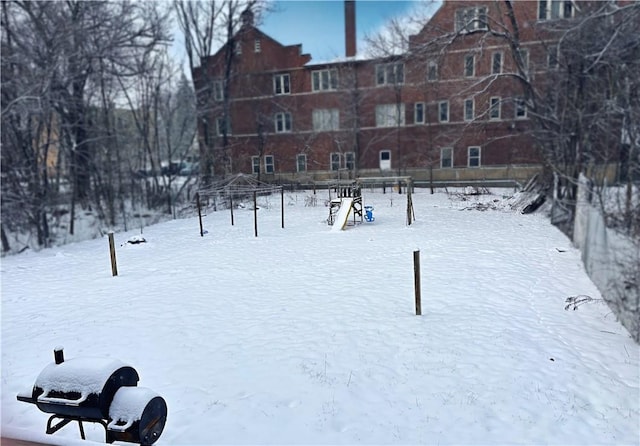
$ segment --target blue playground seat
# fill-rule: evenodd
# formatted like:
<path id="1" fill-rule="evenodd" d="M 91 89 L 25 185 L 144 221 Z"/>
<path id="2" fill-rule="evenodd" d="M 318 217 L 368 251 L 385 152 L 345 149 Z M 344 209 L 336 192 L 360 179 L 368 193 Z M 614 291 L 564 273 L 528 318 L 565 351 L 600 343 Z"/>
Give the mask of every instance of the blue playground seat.
<path id="1" fill-rule="evenodd" d="M 364 207 L 365 213 L 365 220 L 368 222 L 373 222 L 375 219 L 373 215 L 373 210 L 374 210 L 373 206 L 366 206 Z"/>

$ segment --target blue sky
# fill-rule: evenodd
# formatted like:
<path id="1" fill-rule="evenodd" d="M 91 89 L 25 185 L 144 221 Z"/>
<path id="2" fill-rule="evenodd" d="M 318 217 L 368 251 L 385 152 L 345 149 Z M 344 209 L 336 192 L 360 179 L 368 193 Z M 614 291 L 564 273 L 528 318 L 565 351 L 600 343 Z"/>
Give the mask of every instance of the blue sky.
<path id="1" fill-rule="evenodd" d="M 264 32 L 284 45 L 302 44 L 304 53 L 311 54 L 315 62 L 331 60 L 345 55 L 344 26 L 344 2 L 340 0 L 293 0 L 289 1 L 275 0 L 275 10 L 267 15 L 258 27 Z M 374 33 L 395 16 L 399 17 L 408 15 L 417 1 L 390 0 L 356 0 L 356 27 L 358 52 L 363 48 L 363 40 L 365 35 Z"/>

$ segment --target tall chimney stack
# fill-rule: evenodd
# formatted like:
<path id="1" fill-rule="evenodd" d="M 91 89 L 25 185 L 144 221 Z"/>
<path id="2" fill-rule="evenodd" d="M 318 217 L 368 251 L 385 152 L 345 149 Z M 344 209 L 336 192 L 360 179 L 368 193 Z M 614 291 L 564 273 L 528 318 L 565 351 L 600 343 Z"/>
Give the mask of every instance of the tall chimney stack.
<path id="1" fill-rule="evenodd" d="M 356 53 L 356 29 L 355 6 L 355 0 L 345 0 L 344 4 L 345 8 L 345 41 L 346 57 L 355 57 Z"/>

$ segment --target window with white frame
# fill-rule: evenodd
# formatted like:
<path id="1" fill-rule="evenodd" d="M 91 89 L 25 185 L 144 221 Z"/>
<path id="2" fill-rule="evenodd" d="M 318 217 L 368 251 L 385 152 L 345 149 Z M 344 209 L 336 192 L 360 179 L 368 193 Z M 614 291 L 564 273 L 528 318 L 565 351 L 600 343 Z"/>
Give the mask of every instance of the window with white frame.
<path id="1" fill-rule="evenodd" d="M 275 124 L 275 129 L 276 133 L 284 133 L 291 132 L 292 126 L 292 122 L 291 113 L 287 112 L 279 112 L 281 113 L 276 113 L 274 118 Z"/>
<path id="2" fill-rule="evenodd" d="M 474 118 L 474 100 L 473 98 L 469 98 L 464 100 L 464 120 L 467 121 L 472 121 Z"/>
<path id="3" fill-rule="evenodd" d="M 466 8 L 456 10 L 455 15 L 455 31 L 457 32 L 466 33 L 475 31 L 488 30 L 487 11 L 487 6 L 478 6 Z"/>
<path id="4" fill-rule="evenodd" d="M 423 102 L 419 102 L 414 104 L 414 123 L 419 124 L 423 124 L 425 121 L 425 105 Z"/>
<path id="5" fill-rule="evenodd" d="M 296 159 L 296 164 L 297 172 L 306 172 L 307 170 L 307 155 L 305 154 L 297 154 Z"/>
<path id="6" fill-rule="evenodd" d="M 527 110 L 526 105 L 524 98 L 518 97 L 514 99 L 515 107 L 515 118 L 526 118 L 527 114 Z"/>
<path id="7" fill-rule="evenodd" d="M 336 69 L 328 69 L 322 70 L 312 71 L 312 91 L 319 91 L 336 90 L 338 87 L 338 73 Z"/>
<path id="8" fill-rule="evenodd" d="M 491 73 L 494 74 L 501 74 L 502 72 L 502 65 L 503 61 L 502 52 L 496 52 L 492 53 L 492 62 Z"/>
<path id="9" fill-rule="evenodd" d="M 260 53 L 261 51 L 261 40 L 258 38 L 257 37 L 254 41 L 254 52 L 256 53 Z"/>
<path id="10" fill-rule="evenodd" d="M 405 123 L 405 103 L 400 103 L 398 104 L 381 104 L 376 106 L 376 127 L 388 127 L 403 126 Z"/>
<path id="11" fill-rule="evenodd" d="M 572 0 L 538 0 L 538 20 L 547 20 L 554 19 L 569 18 L 574 16 L 574 6 Z"/>
<path id="12" fill-rule="evenodd" d="M 227 135 L 231 135 L 231 126 L 229 121 L 226 121 L 223 117 L 220 117 L 216 118 L 216 133 L 218 136 L 222 136 L 225 130 Z"/>
<path id="13" fill-rule="evenodd" d="M 317 132 L 328 131 L 332 131 L 339 130 L 339 109 L 314 109 L 312 112 L 313 129 Z"/>
<path id="14" fill-rule="evenodd" d="M 388 63 L 386 64 L 382 64 L 376 65 L 375 69 L 376 73 L 376 85 L 389 85 L 404 84 L 404 63 Z"/>
<path id="15" fill-rule="evenodd" d="M 453 166 L 453 148 L 449 147 L 443 147 L 445 148 L 441 148 L 440 160 L 440 164 L 441 168 L 452 168 Z"/>
<path id="16" fill-rule="evenodd" d="M 475 74 L 475 56 L 473 55 L 466 55 L 464 58 L 464 76 L 467 77 L 473 77 Z"/>
<path id="17" fill-rule="evenodd" d="M 349 170 L 354 170 L 355 168 L 355 152 L 347 152 L 343 155 L 345 155 L 345 168 Z"/>
<path id="18" fill-rule="evenodd" d="M 438 104 L 438 112 L 439 122 L 449 122 L 449 101 L 440 101 Z"/>
<path id="19" fill-rule="evenodd" d="M 547 59 L 547 67 L 550 69 L 557 69 L 559 65 L 559 60 L 558 47 L 557 45 L 553 45 L 548 48 Z"/>
<path id="20" fill-rule="evenodd" d="M 480 167 L 481 163 L 481 148 L 478 146 L 471 146 L 469 147 L 468 148 L 468 167 Z"/>
<path id="21" fill-rule="evenodd" d="M 430 81 L 436 81 L 438 78 L 438 65 L 436 61 L 429 61 L 427 64 L 427 80 Z"/>
<path id="22" fill-rule="evenodd" d="M 242 53 L 242 46 L 241 41 L 234 41 L 234 51 L 236 55 L 240 56 Z"/>
<path id="23" fill-rule="evenodd" d="M 336 152 L 334 152 L 330 154 L 330 168 L 332 171 L 336 171 L 340 169 L 340 162 L 341 158 L 340 153 Z"/>
<path id="24" fill-rule="evenodd" d="M 258 156 L 253 156 L 251 157 L 252 167 L 252 173 L 255 174 L 259 174 L 260 172 L 260 157 Z"/>
<path id="25" fill-rule="evenodd" d="M 274 173 L 274 156 L 272 155 L 265 155 L 264 159 L 265 167 L 265 173 L 270 173 L 268 174 Z"/>
<path id="26" fill-rule="evenodd" d="M 501 102 L 500 97 L 491 97 L 490 99 L 490 103 L 489 118 L 493 120 L 500 119 L 501 113 Z"/>
<path id="27" fill-rule="evenodd" d="M 218 102 L 220 102 L 224 100 L 224 96 L 223 81 L 221 80 L 214 80 L 213 83 L 213 92 L 214 100 Z"/>
<path id="28" fill-rule="evenodd" d="M 274 76 L 274 93 L 277 95 L 290 94 L 290 78 L 289 74 L 279 74 Z"/>
<path id="29" fill-rule="evenodd" d="M 381 150 L 379 153 L 379 165 L 381 170 L 390 170 L 391 168 L 391 151 L 387 150 Z"/>

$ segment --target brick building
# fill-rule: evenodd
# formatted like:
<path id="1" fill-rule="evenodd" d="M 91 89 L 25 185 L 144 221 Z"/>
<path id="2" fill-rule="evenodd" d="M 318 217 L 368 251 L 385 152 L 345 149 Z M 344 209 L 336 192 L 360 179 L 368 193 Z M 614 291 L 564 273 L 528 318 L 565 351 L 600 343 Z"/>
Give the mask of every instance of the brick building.
<path id="1" fill-rule="evenodd" d="M 519 29 L 519 50 L 514 52 L 508 39 L 490 33 L 489 29 L 513 33 L 503 3 L 486 1 L 445 1 L 417 35 L 411 36 L 408 49 L 405 53 L 365 60 L 355 57 L 355 1 L 345 1 L 345 58 L 331 63 L 314 63 L 310 55 L 303 53 L 301 45 L 284 46 L 256 28 L 250 11 L 243 14 L 241 28 L 228 43 L 214 55 L 204 59 L 193 75 L 200 101 L 208 111 L 199 121 L 199 140 L 202 164 L 218 176 L 233 173 L 254 173 L 264 181 L 306 181 L 373 176 L 410 175 L 417 181 L 460 182 L 476 180 L 510 180 L 525 181 L 540 169 L 540 161 L 534 141 L 528 133 L 530 123 L 518 76 L 524 75 L 541 82 L 547 70 L 552 69 L 558 59 L 540 24 L 574 15 L 573 2 L 550 0 L 512 2 Z"/>

